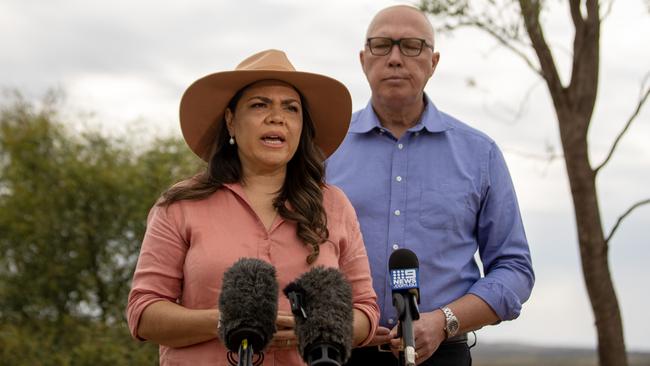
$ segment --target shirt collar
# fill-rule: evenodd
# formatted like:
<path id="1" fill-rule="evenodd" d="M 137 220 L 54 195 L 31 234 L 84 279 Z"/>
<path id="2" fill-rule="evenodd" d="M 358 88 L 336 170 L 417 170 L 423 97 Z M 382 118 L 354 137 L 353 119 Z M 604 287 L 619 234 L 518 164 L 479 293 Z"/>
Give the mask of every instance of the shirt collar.
<path id="1" fill-rule="evenodd" d="M 452 126 L 444 119 L 440 112 L 426 94 L 424 95 L 425 103 L 425 108 L 419 121 L 407 131 L 413 132 L 420 131 L 425 128 L 430 133 L 443 132 L 452 128 Z M 382 128 L 381 124 L 372 106 L 372 102 L 370 100 L 365 108 L 359 111 L 354 123 L 350 127 L 349 132 L 354 133 L 366 133 L 372 130 Z"/>

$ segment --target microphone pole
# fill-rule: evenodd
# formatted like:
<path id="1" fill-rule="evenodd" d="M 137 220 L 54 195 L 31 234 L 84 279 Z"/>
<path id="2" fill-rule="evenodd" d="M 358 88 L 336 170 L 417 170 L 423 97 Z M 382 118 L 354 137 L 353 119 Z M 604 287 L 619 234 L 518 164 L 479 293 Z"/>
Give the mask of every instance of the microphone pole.
<path id="1" fill-rule="evenodd" d="M 393 304 L 397 310 L 399 322 L 398 331 L 402 338 L 404 350 L 400 352 L 400 365 L 413 366 L 415 365 L 415 345 L 413 325 L 412 320 L 416 320 L 419 319 L 419 311 L 416 300 L 413 294 L 408 293 L 404 294 L 396 293 L 393 296 Z"/>
<path id="2" fill-rule="evenodd" d="M 413 326 L 413 320 L 418 320 L 420 316 L 418 307 L 419 299 L 419 262 L 415 253 L 407 249 L 398 249 L 389 257 L 389 267 L 391 282 L 393 306 L 395 306 L 399 321 L 398 331 L 401 337 L 404 350 L 400 352 L 400 357 L 399 364 L 407 366 L 415 366 L 416 353 Z"/>
<path id="3" fill-rule="evenodd" d="M 248 340 L 244 339 L 241 344 L 239 348 L 238 355 L 238 366 L 253 366 L 253 354 L 254 352 L 251 345 L 248 344 Z"/>

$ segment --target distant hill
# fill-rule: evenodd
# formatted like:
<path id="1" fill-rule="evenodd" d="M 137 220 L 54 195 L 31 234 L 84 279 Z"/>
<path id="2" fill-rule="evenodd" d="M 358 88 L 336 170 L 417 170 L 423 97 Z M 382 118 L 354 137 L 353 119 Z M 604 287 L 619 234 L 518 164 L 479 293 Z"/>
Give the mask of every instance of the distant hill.
<path id="1" fill-rule="evenodd" d="M 473 366 L 586 366 L 597 366 L 597 353 L 595 349 L 564 348 L 532 346 L 519 344 L 497 343 L 483 343 L 479 341 L 478 345 L 472 349 L 473 361 Z M 630 352 L 628 358 L 630 366 L 650 366 L 650 352 Z"/>

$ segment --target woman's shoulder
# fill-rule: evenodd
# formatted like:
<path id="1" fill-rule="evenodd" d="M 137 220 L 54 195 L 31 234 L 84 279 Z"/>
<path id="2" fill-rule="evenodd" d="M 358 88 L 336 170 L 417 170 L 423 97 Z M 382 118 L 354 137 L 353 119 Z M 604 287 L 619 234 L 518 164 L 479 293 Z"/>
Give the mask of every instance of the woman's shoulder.
<path id="1" fill-rule="evenodd" d="M 329 184 L 325 184 L 323 188 L 323 203 L 326 209 L 330 209 L 339 212 L 342 210 L 348 210 L 352 208 L 352 206 L 348 198 L 345 194 L 342 189 L 337 186 Z"/>
<path id="2" fill-rule="evenodd" d="M 158 198 L 156 205 L 166 208 L 172 211 L 183 211 L 190 207 L 194 209 L 208 205 L 224 190 L 224 187 L 217 188 L 212 192 L 202 197 L 192 198 L 187 198 L 187 195 L 179 195 L 178 191 L 190 191 L 197 183 L 197 177 L 191 177 L 180 181 L 172 185 Z"/>
<path id="3" fill-rule="evenodd" d="M 336 200 L 347 199 L 347 198 L 344 193 L 338 186 L 325 183 L 322 190 L 323 192 L 323 199 L 334 200 Z"/>

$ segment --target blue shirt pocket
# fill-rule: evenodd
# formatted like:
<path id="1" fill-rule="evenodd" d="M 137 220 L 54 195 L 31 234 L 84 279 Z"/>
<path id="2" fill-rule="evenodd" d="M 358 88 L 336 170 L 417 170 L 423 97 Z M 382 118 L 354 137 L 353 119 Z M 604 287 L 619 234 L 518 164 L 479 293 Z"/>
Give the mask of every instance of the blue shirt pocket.
<path id="1" fill-rule="evenodd" d="M 470 194 L 467 184 L 460 184 L 445 182 L 439 182 L 433 185 L 421 187 L 419 215 L 420 223 L 424 228 L 448 230 L 461 231 L 469 218 L 474 215 L 473 211 L 470 204 Z"/>

